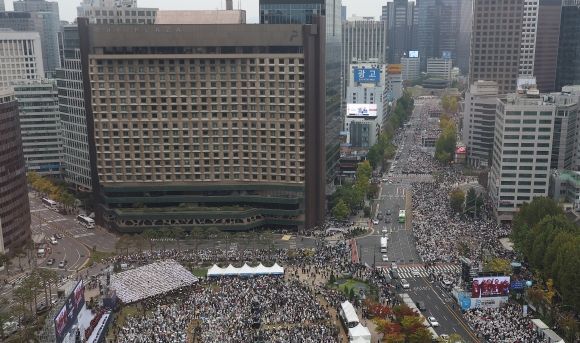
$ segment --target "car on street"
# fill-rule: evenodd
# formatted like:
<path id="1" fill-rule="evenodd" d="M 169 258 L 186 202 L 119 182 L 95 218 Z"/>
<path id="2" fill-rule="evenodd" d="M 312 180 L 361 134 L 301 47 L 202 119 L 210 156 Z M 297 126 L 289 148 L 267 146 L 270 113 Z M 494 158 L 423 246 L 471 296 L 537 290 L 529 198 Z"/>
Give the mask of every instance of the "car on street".
<path id="1" fill-rule="evenodd" d="M 382 261 L 384 262 L 388 262 L 388 256 L 385 254 L 383 254 L 382 257 Z"/>
<path id="2" fill-rule="evenodd" d="M 388 234 L 388 230 L 386 228 L 381 231 L 384 236 L 386 236 Z"/>
<path id="3" fill-rule="evenodd" d="M 420 273 L 418 269 L 415 268 L 411 270 L 412 276 L 415 277 L 419 277 L 420 275 Z"/>
<path id="4" fill-rule="evenodd" d="M 409 289 L 410 287 L 410 285 L 406 279 L 401 279 L 400 283 L 403 289 Z"/>
<path id="5" fill-rule="evenodd" d="M 50 266 L 54 264 L 55 263 L 55 259 L 53 258 L 49 258 L 46 263 L 47 266 Z"/>
<path id="6" fill-rule="evenodd" d="M 394 262 L 392 262 L 391 265 L 391 269 L 393 269 L 393 270 L 398 268 L 397 264 Z"/>
<path id="7" fill-rule="evenodd" d="M 432 327 L 439 327 L 439 324 L 435 317 L 431 316 L 427 318 L 428 320 L 428 321 Z"/>
<path id="8" fill-rule="evenodd" d="M 379 220 L 377 219 L 375 219 L 371 222 L 375 225 L 378 225 L 379 224 Z"/>
<path id="9" fill-rule="evenodd" d="M 426 310 L 425 303 L 421 301 L 420 301 L 416 303 L 417 307 L 420 311 L 424 311 Z"/>
<path id="10" fill-rule="evenodd" d="M 377 217 L 378 220 L 382 220 L 383 219 L 383 215 L 382 214 L 378 214 Z"/>
<path id="11" fill-rule="evenodd" d="M 387 217 L 388 216 L 392 215 L 392 211 L 391 210 L 387 210 L 386 213 Z"/>
<path id="12" fill-rule="evenodd" d="M 64 269 L 66 262 L 67 261 L 63 260 L 59 262 L 58 266 L 59 268 Z"/>

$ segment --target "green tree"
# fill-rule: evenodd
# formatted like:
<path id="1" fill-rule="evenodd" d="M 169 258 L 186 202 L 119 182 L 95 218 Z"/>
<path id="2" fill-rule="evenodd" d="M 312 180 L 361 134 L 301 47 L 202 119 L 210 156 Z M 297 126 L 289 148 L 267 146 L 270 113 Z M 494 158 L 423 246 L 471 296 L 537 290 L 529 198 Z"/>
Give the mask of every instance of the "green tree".
<path id="1" fill-rule="evenodd" d="M 0 266 L 4 266 L 7 276 L 9 273 L 10 258 L 4 253 L 0 252 Z"/>
<path id="2" fill-rule="evenodd" d="M 414 316 L 404 316 L 400 322 L 402 330 L 403 333 L 408 337 L 413 334 L 417 332 L 419 329 L 423 327 L 423 324 L 421 318 L 417 316 L 413 315 Z"/>
<path id="3" fill-rule="evenodd" d="M 465 199 L 465 194 L 461 189 L 457 188 L 457 189 L 452 190 L 450 194 L 450 206 L 453 211 L 457 213 L 461 212 L 463 209 L 463 207 Z"/>
<path id="4" fill-rule="evenodd" d="M 425 327 L 422 327 L 417 329 L 414 333 L 408 335 L 408 342 L 411 343 L 431 343 L 433 339 L 432 335 L 431 334 Z"/>
<path id="5" fill-rule="evenodd" d="M 556 202 L 549 198 L 543 197 L 536 197 L 529 203 L 524 203 L 514 217 L 512 224 L 512 240 L 515 246 L 521 250 L 521 245 L 527 240 L 529 232 L 531 231 L 532 227 L 541 221 L 545 217 L 549 215 L 556 215 L 563 214 L 563 212 Z"/>
<path id="6" fill-rule="evenodd" d="M 456 96 L 444 95 L 441 99 L 440 104 L 445 114 L 453 114 L 457 112 L 458 108 L 458 102 Z"/>
<path id="7" fill-rule="evenodd" d="M 454 156 L 456 145 L 457 137 L 457 133 L 455 123 L 449 118 L 443 115 L 440 121 L 440 126 L 442 130 L 436 143 L 435 158 L 441 162 L 448 162 L 452 161 Z"/>
<path id="8" fill-rule="evenodd" d="M 498 258 L 493 258 L 485 262 L 484 267 L 484 271 L 487 272 L 501 273 L 505 275 L 509 275 L 511 272 L 511 268 L 510 261 L 506 259 Z"/>
<path id="9" fill-rule="evenodd" d="M 336 219 L 341 220 L 345 220 L 348 216 L 350 214 L 350 210 L 347 204 L 343 200 L 339 200 L 339 202 L 333 207 L 332 212 L 333 215 Z"/>

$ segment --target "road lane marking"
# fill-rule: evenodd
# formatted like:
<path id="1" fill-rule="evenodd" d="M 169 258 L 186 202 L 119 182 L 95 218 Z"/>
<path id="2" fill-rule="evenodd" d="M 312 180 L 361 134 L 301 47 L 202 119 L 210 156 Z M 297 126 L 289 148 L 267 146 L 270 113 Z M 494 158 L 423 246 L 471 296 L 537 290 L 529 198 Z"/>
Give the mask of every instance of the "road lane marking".
<path id="1" fill-rule="evenodd" d="M 72 238 L 78 238 L 87 237 L 95 235 L 94 233 L 90 232 L 89 233 L 85 233 L 72 236 L 74 237 Z"/>

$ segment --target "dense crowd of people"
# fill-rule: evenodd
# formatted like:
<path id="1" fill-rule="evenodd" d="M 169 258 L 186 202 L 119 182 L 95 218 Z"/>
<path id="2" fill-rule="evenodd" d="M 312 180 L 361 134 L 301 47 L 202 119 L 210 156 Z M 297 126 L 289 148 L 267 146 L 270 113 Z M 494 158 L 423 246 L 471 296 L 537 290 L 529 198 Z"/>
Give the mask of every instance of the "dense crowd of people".
<path id="1" fill-rule="evenodd" d="M 196 337 L 202 342 L 254 342 L 258 341 L 277 342 L 337 342 L 338 331 L 330 321 L 329 313 L 319 303 L 311 292 L 301 283 L 295 280 L 287 280 L 282 277 L 261 276 L 252 278 L 229 277 L 216 280 L 207 280 L 193 287 L 181 289 L 171 295 L 149 299 L 143 302 L 143 314 L 129 318 L 116 334 L 115 342 L 186 342 L 190 338 Z"/>
<path id="2" fill-rule="evenodd" d="M 489 210 L 483 207 L 480 214 L 474 218 L 467 218 L 461 215 L 454 214 L 449 205 L 449 194 L 459 184 L 467 181 L 464 177 L 452 172 L 447 172 L 443 182 L 425 183 L 416 183 L 412 185 L 413 203 L 413 232 L 415 236 L 417 249 L 419 254 L 424 262 L 442 262 L 453 263 L 458 262 L 458 257 L 462 255 L 476 261 L 481 259 L 484 250 L 494 256 L 502 256 L 506 254 L 498 239 L 508 236 L 510 231 L 508 227 L 496 223 L 491 216 L 487 215 Z"/>
<path id="3" fill-rule="evenodd" d="M 287 269 L 286 276 L 260 276 L 249 278 L 231 277 L 203 279 L 200 283 L 142 301 L 142 313 L 129 317 L 122 326 L 114 328 L 115 342 L 126 343 L 159 342 L 184 342 L 190 339 L 202 342 L 253 342 L 328 343 L 341 341 L 336 319 L 328 309 L 337 309 L 346 298 L 345 293 L 325 287 L 331 276 L 347 276 L 366 281 L 377 293 L 379 302 L 390 306 L 397 303 L 387 270 L 351 263 L 351 252 L 348 244 L 342 240 L 330 245 L 324 238 L 329 227 L 349 226 L 353 223 L 327 223 L 327 224 L 307 233 L 300 233 L 316 238 L 315 248 L 275 249 L 212 249 L 148 251 L 112 257 L 106 263 L 119 265 L 138 266 L 165 259 L 173 259 L 185 265 L 207 265 L 211 263 L 240 265 L 245 262 L 278 263 Z M 441 164 L 417 146 L 412 146 L 401 170 L 403 174 L 438 174 L 437 182 L 418 182 L 412 184 L 412 223 L 418 253 L 434 279 L 443 282 L 454 279 L 453 275 L 433 272 L 429 267 L 438 262 L 457 263 L 461 255 L 479 262 L 484 252 L 496 256 L 506 256 L 498 238 L 509 236 L 508 228 L 494 223 L 485 204 L 477 217 L 469 218 L 453 213 L 449 205 L 449 193 L 460 184 L 472 181 L 462 175 L 454 168 Z M 465 316 L 475 332 L 488 342 L 509 343 L 544 343 L 534 331 L 528 318 L 523 317 L 521 307 L 507 304 L 497 309 L 470 309 Z M 402 144 L 404 137 L 400 131 L 394 142 Z"/>
<path id="4" fill-rule="evenodd" d="M 488 342 L 507 343 L 542 343 L 548 341 L 543 339 L 534 328 L 529 318 L 523 316 L 521 306 L 514 304 L 506 304 L 501 307 L 484 309 L 478 308 L 469 310 L 465 313 L 465 317 L 470 325 L 479 336 L 483 338 Z"/>

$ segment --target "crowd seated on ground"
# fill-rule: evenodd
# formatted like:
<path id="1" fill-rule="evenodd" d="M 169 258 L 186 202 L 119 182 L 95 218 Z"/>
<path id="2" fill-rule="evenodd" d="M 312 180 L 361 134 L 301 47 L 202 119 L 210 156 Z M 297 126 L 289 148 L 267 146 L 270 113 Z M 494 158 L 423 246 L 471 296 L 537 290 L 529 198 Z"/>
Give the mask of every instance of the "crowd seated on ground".
<path id="1" fill-rule="evenodd" d="M 543 343 L 548 341 L 541 338 L 538 333 L 534 330 L 530 318 L 524 317 L 521 306 L 514 304 L 506 304 L 499 308 L 479 309 L 470 309 L 465 313 L 465 317 L 470 325 L 479 336 L 485 339 L 486 342 L 509 343 Z"/>

